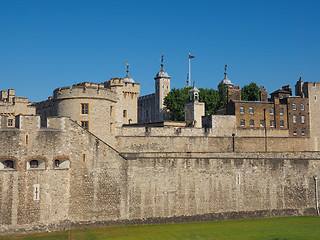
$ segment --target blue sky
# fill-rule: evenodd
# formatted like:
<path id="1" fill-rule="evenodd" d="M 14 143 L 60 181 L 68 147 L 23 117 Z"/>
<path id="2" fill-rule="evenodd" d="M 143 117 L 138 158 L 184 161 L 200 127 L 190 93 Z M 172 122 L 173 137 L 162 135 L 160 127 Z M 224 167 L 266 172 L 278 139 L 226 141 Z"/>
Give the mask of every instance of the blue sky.
<path id="1" fill-rule="evenodd" d="M 188 69 L 188 52 L 196 56 L 192 61 L 192 80 L 196 81 L 197 87 L 216 88 L 223 77 L 224 63 L 228 63 L 228 78 L 236 85 L 241 86 L 253 82 L 266 87 L 269 93 L 289 83 L 292 88 L 301 75 L 303 81 L 320 81 L 320 1 L 297 1 L 293 0 L 263 1 L 254 0 L 250 1 L 231 0 L 217 1 L 165 1 L 100 1 L 16 0 L 0 0 L 0 75 L 1 89 L 15 88 L 18 96 L 29 97 L 30 101 L 41 101 L 50 96 L 55 88 L 85 81 L 94 82 L 102 82 L 114 77 L 125 77 L 125 62 L 130 61 L 130 76 L 141 85 L 141 96 L 154 91 L 154 78 L 160 67 L 161 53 L 165 55 L 165 69 L 171 77 L 171 87 L 184 88 Z"/>

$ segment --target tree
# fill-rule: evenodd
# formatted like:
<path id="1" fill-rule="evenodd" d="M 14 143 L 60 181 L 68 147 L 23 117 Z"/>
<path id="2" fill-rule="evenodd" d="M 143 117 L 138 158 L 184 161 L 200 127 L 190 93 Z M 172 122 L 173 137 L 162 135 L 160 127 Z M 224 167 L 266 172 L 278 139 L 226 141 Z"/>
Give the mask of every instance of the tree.
<path id="1" fill-rule="evenodd" d="M 184 107 L 186 103 L 190 101 L 190 94 L 189 92 L 191 88 L 189 87 L 187 88 L 175 89 L 175 88 L 171 90 L 164 100 L 164 103 L 170 114 L 170 120 L 177 121 L 184 121 Z M 207 115 L 211 115 L 215 113 L 218 107 L 218 102 L 219 98 L 218 91 L 213 89 L 206 89 L 200 88 L 199 91 L 200 91 L 199 96 L 200 97 L 199 101 L 205 103 L 205 114 Z"/>
<path id="2" fill-rule="evenodd" d="M 248 85 L 245 85 L 241 90 L 241 100 L 246 101 L 259 101 L 260 97 L 260 92 L 259 88 L 256 83 L 252 82 Z"/>
<path id="3" fill-rule="evenodd" d="M 164 100 L 164 104 L 169 111 L 170 116 L 170 120 L 177 121 L 184 121 L 184 106 L 189 100 L 189 92 L 191 88 L 189 86 L 188 88 L 184 88 L 178 89 L 175 88 L 171 90 L 165 98 Z"/>
<path id="4" fill-rule="evenodd" d="M 211 89 L 206 89 L 200 88 L 199 91 L 200 89 L 199 97 L 200 97 L 199 101 L 205 103 L 205 115 L 211 115 L 215 114 L 215 113 L 219 106 L 218 107 L 219 99 L 219 93 L 217 90 Z"/>
<path id="5" fill-rule="evenodd" d="M 224 85 L 220 83 L 218 86 L 219 101 L 218 102 L 218 109 L 224 108 L 227 102 L 227 87 Z"/>
<path id="6" fill-rule="evenodd" d="M 170 114 L 170 120 L 177 121 L 184 121 L 184 107 L 186 103 L 190 101 L 190 92 L 191 87 L 186 88 L 176 89 L 174 87 L 164 99 L 164 103 Z M 227 102 L 227 87 L 221 84 L 218 85 L 218 90 L 210 89 L 206 89 L 200 88 L 199 101 L 205 103 L 205 115 L 211 115 L 215 114 L 217 110 L 225 107 Z M 259 101 L 259 88 L 256 83 L 253 82 L 248 85 L 245 85 L 241 90 L 241 99 L 244 101 Z"/>

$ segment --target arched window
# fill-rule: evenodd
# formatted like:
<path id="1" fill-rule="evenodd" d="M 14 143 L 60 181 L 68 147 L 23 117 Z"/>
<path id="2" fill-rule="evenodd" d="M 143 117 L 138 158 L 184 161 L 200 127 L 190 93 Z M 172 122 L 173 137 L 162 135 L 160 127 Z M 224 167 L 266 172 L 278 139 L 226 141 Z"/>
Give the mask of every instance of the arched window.
<path id="1" fill-rule="evenodd" d="M 39 163 L 38 160 L 31 160 L 30 163 L 30 168 L 38 168 L 39 167 Z"/>
<path id="2" fill-rule="evenodd" d="M 39 155 L 39 159 L 38 157 L 31 158 L 31 159 L 27 161 L 27 170 L 45 170 L 46 168 L 46 160 L 40 156 Z"/>
<path id="3" fill-rule="evenodd" d="M 11 169 L 9 168 L 14 169 L 14 162 L 11 160 L 7 160 L 5 161 L 4 162 L 4 166 L 5 170 L 7 168 Z"/>
<path id="4" fill-rule="evenodd" d="M 60 156 L 58 156 L 53 159 L 53 168 L 56 169 L 69 169 L 70 167 L 70 160 L 68 156 L 62 155 Z"/>
<path id="5" fill-rule="evenodd" d="M 8 159 L 3 159 L 5 160 L 0 160 L 0 170 L 14 170 L 16 169 L 16 165 L 14 160 Z"/>

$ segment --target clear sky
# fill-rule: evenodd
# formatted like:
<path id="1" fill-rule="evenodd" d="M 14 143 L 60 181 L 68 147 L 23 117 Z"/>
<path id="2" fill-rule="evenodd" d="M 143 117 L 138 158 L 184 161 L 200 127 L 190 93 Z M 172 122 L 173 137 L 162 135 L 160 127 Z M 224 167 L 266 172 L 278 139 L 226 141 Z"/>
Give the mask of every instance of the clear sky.
<path id="1" fill-rule="evenodd" d="M 171 77 L 171 87 L 185 87 L 189 52 L 196 57 L 192 61 L 192 77 L 198 88 L 215 88 L 223 78 L 224 64 L 228 63 L 228 78 L 236 85 L 241 86 L 253 82 L 266 87 L 269 93 L 289 83 L 292 88 L 301 75 L 303 81 L 320 81 L 320 1 L 270 0 L 222 0 L 200 1 L 191 0 L 133 1 L 117 0 L 113 1 L 31 0 L 0 0 L 0 77 L 1 89 L 15 88 L 18 96 L 29 97 L 29 101 L 39 101 L 47 99 L 55 88 L 85 81 L 94 82 L 102 82 L 114 77 L 125 77 L 125 62 L 130 61 L 130 76 L 141 85 L 141 96 L 154 91 L 154 77 L 160 69 L 161 53 L 165 55 L 165 69 Z"/>

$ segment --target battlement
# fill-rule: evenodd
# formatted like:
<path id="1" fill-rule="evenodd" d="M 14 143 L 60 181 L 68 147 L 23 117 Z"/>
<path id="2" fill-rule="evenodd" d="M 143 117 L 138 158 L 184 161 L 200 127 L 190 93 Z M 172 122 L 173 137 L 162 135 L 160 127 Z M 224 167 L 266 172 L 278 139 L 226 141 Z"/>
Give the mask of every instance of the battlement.
<path id="1" fill-rule="evenodd" d="M 140 85 L 139 83 L 131 82 L 124 82 L 124 79 L 120 78 L 111 78 L 110 80 L 103 83 L 105 88 L 108 88 L 112 90 L 115 88 L 119 88 L 119 87 L 123 89 L 123 91 L 130 92 L 140 93 Z"/>
<path id="2" fill-rule="evenodd" d="M 142 96 L 139 97 L 138 100 L 150 99 L 154 98 L 155 94 L 156 93 L 151 93 L 153 94 L 150 94 Z"/>
<path id="3" fill-rule="evenodd" d="M 76 84 L 71 87 L 63 87 L 55 89 L 53 93 L 53 99 L 73 98 L 80 97 L 91 98 L 99 98 L 112 100 L 116 98 L 116 93 L 113 91 L 107 88 L 105 88 L 103 84 L 91 83 L 87 82 L 83 82 L 83 83 Z M 50 98 L 49 101 L 51 100 Z"/>

